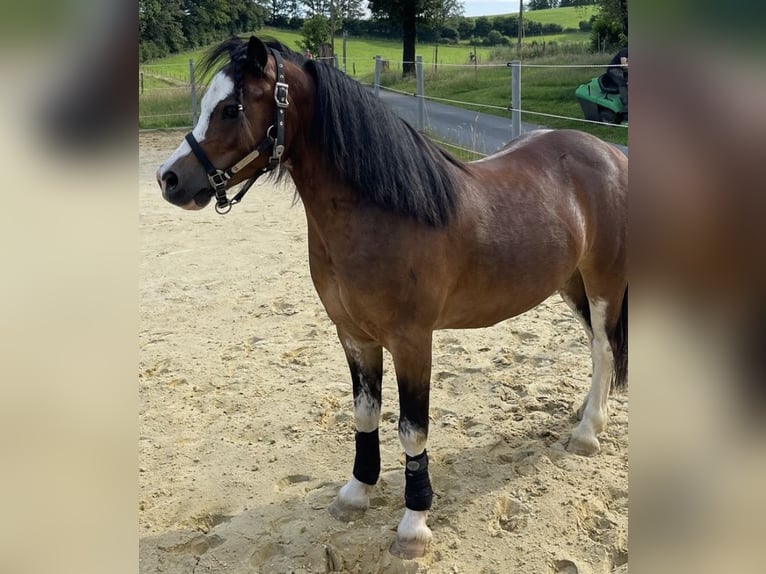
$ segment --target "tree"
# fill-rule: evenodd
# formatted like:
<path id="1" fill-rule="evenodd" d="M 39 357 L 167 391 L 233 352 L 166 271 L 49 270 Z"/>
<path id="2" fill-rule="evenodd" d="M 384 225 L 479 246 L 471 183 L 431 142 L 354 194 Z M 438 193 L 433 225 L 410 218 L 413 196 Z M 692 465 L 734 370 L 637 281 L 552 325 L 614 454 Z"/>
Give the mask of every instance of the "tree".
<path id="1" fill-rule="evenodd" d="M 183 22 L 183 29 L 187 47 L 203 46 L 237 33 L 256 30 L 262 26 L 268 12 L 268 0 L 183 0 L 184 17 Z"/>
<path id="2" fill-rule="evenodd" d="M 345 22 L 353 20 L 358 20 L 364 13 L 362 6 L 362 0 L 330 0 L 330 10 L 329 14 L 330 32 L 330 40 L 332 47 L 333 55 L 335 51 L 334 41 L 336 30 L 342 30 Z"/>
<path id="3" fill-rule="evenodd" d="M 417 17 L 422 14 L 425 8 L 426 0 L 369 0 L 368 7 L 375 18 L 391 21 L 392 24 L 401 24 L 403 48 L 402 58 L 403 62 L 403 75 L 410 75 L 414 73 L 414 69 Z"/>
<path id="4" fill-rule="evenodd" d="M 311 52 L 315 54 L 319 52 L 319 45 L 325 43 L 330 39 L 330 32 L 329 19 L 325 16 L 321 14 L 316 14 L 305 20 L 301 29 L 301 33 L 304 39 L 299 44 L 302 50 Z"/>
<path id="5" fill-rule="evenodd" d="M 261 27 L 266 17 L 270 0 L 139 0 L 139 57 L 143 60 L 159 57 L 187 48 L 209 44 L 233 34 L 252 31 Z"/>
<path id="6" fill-rule="evenodd" d="M 462 14 L 464 10 L 463 4 L 461 0 L 428 0 L 424 12 L 424 19 L 431 24 L 438 26 L 443 26 L 449 23 L 456 25 L 458 20 Z"/>
<path id="7" fill-rule="evenodd" d="M 558 7 L 577 7 L 591 5 L 596 4 L 599 0 L 559 0 Z"/>
<path id="8" fill-rule="evenodd" d="M 291 18 L 298 16 L 302 13 L 301 3 L 297 0 L 271 0 L 270 16 L 268 22 L 271 25 L 277 27 L 288 27 Z"/>
<path id="9" fill-rule="evenodd" d="M 494 30 L 498 31 L 505 36 L 512 37 L 516 37 L 518 33 L 518 15 L 513 15 L 511 16 L 499 16 L 495 18 L 492 24 Z"/>
<path id="10" fill-rule="evenodd" d="M 457 42 L 458 36 L 457 29 L 447 26 L 448 22 L 456 23 L 463 11 L 463 3 L 459 0 L 448 0 L 432 1 L 427 4 L 424 17 L 430 26 L 434 29 L 436 46 L 434 57 L 435 64 L 438 60 L 438 44 L 441 43 L 443 37 Z"/>
<path id="11" fill-rule="evenodd" d="M 225 0 L 184 0 L 183 4 L 185 16 L 183 20 L 183 29 L 187 47 L 203 46 L 211 43 L 223 36 L 227 31 L 230 18 L 228 4 Z"/>
<path id="12" fill-rule="evenodd" d="M 333 46 L 334 53 L 334 39 L 336 31 L 342 29 L 345 21 L 359 19 L 364 13 L 362 5 L 362 0 L 302 0 L 304 6 L 309 16 L 319 15 L 323 16 L 327 19 L 329 32 L 328 40 Z"/>
<path id="13" fill-rule="evenodd" d="M 364 8 L 362 4 L 362 0 L 335 0 L 336 14 L 340 21 L 349 21 L 361 19 L 365 13 Z"/>
<path id="14" fill-rule="evenodd" d="M 473 20 L 464 17 L 460 17 L 459 19 L 457 28 L 460 38 L 465 39 L 469 39 L 474 34 L 475 24 Z"/>
<path id="15" fill-rule="evenodd" d="M 141 61 L 162 57 L 170 53 L 179 51 L 184 47 L 185 39 L 182 27 L 182 23 L 184 16 L 180 0 L 139 0 L 139 57 Z"/>
<path id="16" fill-rule="evenodd" d="M 330 12 L 331 0 L 301 0 L 305 13 L 309 18 L 316 15 L 328 16 Z"/>
<path id="17" fill-rule="evenodd" d="M 430 16 L 443 10 L 442 5 L 449 2 L 454 6 L 459 6 L 460 13 L 462 13 L 462 3 L 458 1 L 442 0 L 369 0 L 368 6 L 374 18 L 401 25 L 403 49 L 403 75 L 410 75 L 414 73 L 415 48 L 417 35 L 417 22 L 429 21 Z"/>
<path id="18" fill-rule="evenodd" d="M 606 19 L 619 23 L 625 42 L 627 43 L 628 33 L 628 0 L 599 0 L 599 12 Z"/>
<path id="19" fill-rule="evenodd" d="M 591 48 L 596 51 L 603 49 L 607 51 L 613 51 L 628 44 L 628 0 L 598 0 L 599 8 L 591 30 Z"/>
<path id="20" fill-rule="evenodd" d="M 251 0 L 231 0 L 228 2 L 229 20 L 228 28 L 230 35 L 248 31 L 253 31 L 262 27 L 265 21 L 268 11 L 267 7 L 264 0 L 255 1 Z"/>
<path id="21" fill-rule="evenodd" d="M 475 27 L 474 32 L 477 37 L 486 37 L 488 33 L 492 30 L 492 22 L 487 17 L 483 16 L 475 19 Z"/>
<path id="22" fill-rule="evenodd" d="M 444 25 L 439 28 L 439 41 L 442 43 L 457 43 L 460 38 L 459 33 L 457 29 L 449 25 Z"/>
<path id="23" fill-rule="evenodd" d="M 541 10 L 553 8 L 555 7 L 553 0 L 530 0 L 527 4 L 529 11 L 537 10 Z"/>
<path id="24" fill-rule="evenodd" d="M 506 45 L 509 43 L 507 38 L 497 31 L 493 29 L 487 35 L 484 41 L 485 45 L 491 46 L 502 45 Z"/>

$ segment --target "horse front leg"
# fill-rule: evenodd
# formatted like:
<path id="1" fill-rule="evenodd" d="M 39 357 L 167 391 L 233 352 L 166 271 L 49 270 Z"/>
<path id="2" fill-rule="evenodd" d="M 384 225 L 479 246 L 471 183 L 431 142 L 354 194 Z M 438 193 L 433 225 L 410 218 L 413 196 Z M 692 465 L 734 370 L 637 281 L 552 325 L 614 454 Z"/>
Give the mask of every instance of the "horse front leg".
<path id="1" fill-rule="evenodd" d="M 341 488 L 336 499 L 329 508 L 331 515 L 340 520 L 347 521 L 358 519 L 369 508 L 369 495 L 378 479 L 381 468 L 378 430 L 381 404 L 382 360 L 382 348 L 379 344 L 353 336 L 339 328 L 338 333 L 347 358 L 352 377 L 354 404 L 354 415 L 356 428 L 355 439 L 355 460 L 351 479 Z"/>
<path id="2" fill-rule="evenodd" d="M 406 454 L 405 471 L 405 513 L 397 528 L 397 537 L 390 550 L 392 554 L 405 559 L 413 559 L 424 555 L 433 534 L 426 524 L 428 512 L 431 507 L 433 493 L 428 472 L 428 457 L 426 449 L 429 421 L 429 405 L 431 358 L 431 333 L 414 340 L 403 340 L 392 346 L 391 351 L 395 365 L 400 402 L 399 438 Z"/>

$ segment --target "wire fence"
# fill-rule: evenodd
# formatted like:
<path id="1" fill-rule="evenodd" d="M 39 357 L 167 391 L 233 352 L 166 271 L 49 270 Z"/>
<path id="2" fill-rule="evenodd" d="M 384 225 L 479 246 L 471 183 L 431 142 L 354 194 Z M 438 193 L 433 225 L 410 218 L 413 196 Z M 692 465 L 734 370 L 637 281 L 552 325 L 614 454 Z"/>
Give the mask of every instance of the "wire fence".
<path id="1" fill-rule="evenodd" d="M 373 61 L 348 58 L 341 62 L 337 56 L 317 59 L 334 66 L 345 68 L 346 73 L 378 93 L 380 89 L 416 98 L 419 107 L 427 100 L 510 118 L 526 118 L 547 127 L 576 127 L 608 139 L 627 140 L 627 124 L 617 120 L 627 119 L 618 114 L 608 115 L 610 121 L 592 117 L 583 117 L 586 107 L 575 98 L 575 88 L 593 80 L 594 70 L 604 71 L 608 64 L 555 64 L 514 62 L 515 70 L 521 76 L 513 81 L 511 63 L 473 62 L 461 64 L 424 61 L 419 56 L 416 62 L 394 61 L 378 57 Z M 199 102 L 206 86 L 194 80 L 194 63 L 191 59 L 188 64 L 146 64 L 139 67 L 139 129 L 188 128 L 195 124 L 199 112 Z M 419 74 L 416 79 L 403 79 L 401 72 L 404 64 L 414 64 Z M 416 127 L 426 133 L 430 131 L 423 121 L 418 121 Z M 369 72 L 357 73 L 362 70 L 374 70 L 371 83 Z M 447 98 L 444 94 L 460 94 Z M 514 129 L 513 138 L 519 134 Z"/>

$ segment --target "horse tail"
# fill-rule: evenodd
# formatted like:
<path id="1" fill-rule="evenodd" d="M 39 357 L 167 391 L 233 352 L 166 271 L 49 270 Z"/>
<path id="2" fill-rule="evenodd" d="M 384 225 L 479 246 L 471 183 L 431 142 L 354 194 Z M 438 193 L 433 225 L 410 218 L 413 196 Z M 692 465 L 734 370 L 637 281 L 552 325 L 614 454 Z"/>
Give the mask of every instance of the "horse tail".
<path id="1" fill-rule="evenodd" d="M 624 294 L 619 318 L 613 333 L 610 339 L 614 360 L 614 375 L 612 381 L 612 390 L 621 390 L 627 387 L 628 367 L 628 287 L 626 286 Z"/>

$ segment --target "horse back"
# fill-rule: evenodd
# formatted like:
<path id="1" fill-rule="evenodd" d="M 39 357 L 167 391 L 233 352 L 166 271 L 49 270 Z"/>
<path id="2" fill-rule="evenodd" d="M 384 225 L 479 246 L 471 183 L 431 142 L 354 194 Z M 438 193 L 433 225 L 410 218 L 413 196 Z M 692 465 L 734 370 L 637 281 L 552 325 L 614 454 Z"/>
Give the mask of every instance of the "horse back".
<path id="1" fill-rule="evenodd" d="M 467 200 L 464 204 L 467 216 L 472 211 L 495 212 L 498 218 L 506 222 L 519 224 L 526 229 L 539 224 L 571 226 L 571 219 L 582 219 L 581 224 L 587 227 L 583 232 L 594 232 L 597 226 L 612 228 L 605 233 L 626 234 L 627 216 L 628 162 L 626 156 L 615 147 L 589 134 L 573 130 L 536 130 L 519 137 L 491 156 L 469 164 L 474 176 L 467 182 Z"/>
<path id="2" fill-rule="evenodd" d="M 485 326 L 526 311 L 559 289 L 583 265 L 605 266 L 609 262 L 624 262 L 627 236 L 627 160 L 618 150 L 590 135 L 573 131 L 541 131 L 519 138 L 492 156 L 469 164 L 470 174 L 465 180 L 458 220 L 449 235 L 452 239 L 448 248 L 451 285 L 439 325 L 451 328 Z"/>

